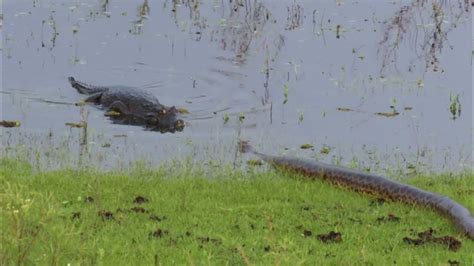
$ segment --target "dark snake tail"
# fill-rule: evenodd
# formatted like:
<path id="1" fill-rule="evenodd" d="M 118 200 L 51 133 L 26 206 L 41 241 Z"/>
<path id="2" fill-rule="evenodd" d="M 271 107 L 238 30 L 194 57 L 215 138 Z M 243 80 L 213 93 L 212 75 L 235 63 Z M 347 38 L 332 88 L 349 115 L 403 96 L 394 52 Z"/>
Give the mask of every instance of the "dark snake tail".
<path id="1" fill-rule="evenodd" d="M 239 148 L 242 153 L 252 153 L 258 156 L 263 160 L 279 168 L 281 168 L 315 179 L 322 179 L 336 185 L 346 187 L 355 191 L 378 195 L 385 199 L 399 201 L 420 206 L 432 208 L 445 215 L 452 220 L 456 227 L 470 238 L 474 240 L 474 219 L 468 209 L 448 197 L 420 189 L 415 187 L 390 180 L 383 177 L 355 170 L 314 161 L 285 157 L 267 155 L 258 152 L 246 141 L 239 141 Z"/>

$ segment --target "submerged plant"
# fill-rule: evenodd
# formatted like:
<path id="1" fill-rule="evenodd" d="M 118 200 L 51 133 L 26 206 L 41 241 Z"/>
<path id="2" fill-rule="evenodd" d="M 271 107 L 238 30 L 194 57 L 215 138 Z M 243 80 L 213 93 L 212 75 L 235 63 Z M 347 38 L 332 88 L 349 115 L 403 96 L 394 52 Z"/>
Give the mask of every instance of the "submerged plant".
<path id="1" fill-rule="evenodd" d="M 460 117 L 461 113 L 461 105 L 459 99 L 459 94 L 453 95 L 454 94 L 450 94 L 450 104 L 449 108 L 450 112 L 452 115 L 452 119 L 455 120 Z"/>
<path id="2" fill-rule="evenodd" d="M 283 89 L 284 99 L 283 104 L 286 104 L 288 102 L 288 98 L 289 88 L 287 84 L 285 84 Z"/>

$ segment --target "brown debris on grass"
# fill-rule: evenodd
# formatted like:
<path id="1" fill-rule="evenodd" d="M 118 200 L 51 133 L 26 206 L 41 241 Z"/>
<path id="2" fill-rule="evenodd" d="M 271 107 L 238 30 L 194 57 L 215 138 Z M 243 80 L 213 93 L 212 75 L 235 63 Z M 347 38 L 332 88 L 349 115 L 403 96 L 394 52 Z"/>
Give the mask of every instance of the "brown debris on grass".
<path id="1" fill-rule="evenodd" d="M 152 213 L 149 217 L 150 220 L 160 222 L 163 220 L 167 219 L 167 217 L 165 216 L 160 216 L 153 214 Z"/>
<path id="2" fill-rule="evenodd" d="M 154 231 L 149 233 L 149 237 L 160 238 L 161 238 L 165 235 L 169 234 L 168 230 L 163 230 L 158 228 Z"/>
<path id="3" fill-rule="evenodd" d="M 460 262 L 455 260 L 448 260 L 448 264 L 451 266 L 456 266 L 460 265 Z"/>
<path id="4" fill-rule="evenodd" d="M 398 222 L 400 221 L 400 217 L 398 217 L 395 215 L 391 213 L 390 212 L 387 216 L 383 216 L 376 219 L 376 220 L 378 223 L 393 222 Z"/>
<path id="5" fill-rule="evenodd" d="M 222 243 L 223 242 L 219 239 L 214 238 L 210 238 L 209 236 L 205 237 L 197 237 L 197 240 L 203 244 L 210 243 L 217 245 L 221 245 Z"/>
<path id="6" fill-rule="evenodd" d="M 342 241 L 342 233 L 332 231 L 327 234 L 319 234 L 318 233 L 317 238 L 324 243 L 333 243 L 331 242 L 337 243 Z"/>
<path id="7" fill-rule="evenodd" d="M 148 199 L 144 197 L 139 195 L 138 197 L 137 195 L 133 201 L 133 203 L 138 204 L 148 203 L 149 201 Z"/>
<path id="8" fill-rule="evenodd" d="M 141 207 L 133 207 L 130 209 L 132 212 L 139 213 L 148 213 L 148 210 L 145 209 Z"/>
<path id="9" fill-rule="evenodd" d="M 73 212 L 71 218 L 73 220 L 79 220 L 81 216 L 81 213 L 79 212 Z"/>
<path id="10" fill-rule="evenodd" d="M 100 216 L 104 221 L 109 220 L 115 220 L 113 213 L 109 211 L 103 210 L 102 210 L 98 212 L 98 216 Z"/>
<path id="11" fill-rule="evenodd" d="M 308 230 L 304 230 L 302 236 L 306 238 L 312 236 L 312 231 Z"/>
<path id="12" fill-rule="evenodd" d="M 418 232 L 418 237 L 417 239 L 408 237 L 403 237 L 403 241 L 408 244 L 412 244 L 416 246 L 423 245 L 429 243 L 434 243 L 446 246 L 449 250 L 453 251 L 457 251 L 461 248 L 462 242 L 451 236 L 448 236 L 436 237 L 433 235 L 435 231 L 431 228 L 427 230 L 419 233 Z"/>
<path id="13" fill-rule="evenodd" d="M 373 207 L 374 206 L 379 206 L 383 205 L 386 201 L 385 199 L 381 198 L 376 198 L 378 199 L 374 199 L 370 201 L 369 206 Z"/>
<path id="14" fill-rule="evenodd" d="M 94 198 L 90 197 L 92 196 L 87 196 L 86 198 L 85 196 L 84 202 L 86 203 L 90 203 L 94 202 Z"/>

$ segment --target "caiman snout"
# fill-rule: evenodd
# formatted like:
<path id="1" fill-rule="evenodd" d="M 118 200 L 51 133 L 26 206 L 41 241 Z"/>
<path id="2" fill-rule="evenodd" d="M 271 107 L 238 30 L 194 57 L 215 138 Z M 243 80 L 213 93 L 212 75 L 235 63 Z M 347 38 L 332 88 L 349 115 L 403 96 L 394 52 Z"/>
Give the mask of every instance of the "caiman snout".
<path id="1" fill-rule="evenodd" d="M 178 119 L 174 124 L 174 128 L 179 131 L 182 131 L 184 129 L 185 125 L 184 121 L 180 119 Z"/>
<path id="2" fill-rule="evenodd" d="M 177 118 L 178 114 L 176 107 L 172 106 L 172 107 L 160 109 L 158 113 L 151 113 L 146 115 L 147 122 L 149 126 L 158 128 L 159 129 L 164 129 L 167 131 L 181 131 L 185 128 L 185 124 L 183 120 Z"/>

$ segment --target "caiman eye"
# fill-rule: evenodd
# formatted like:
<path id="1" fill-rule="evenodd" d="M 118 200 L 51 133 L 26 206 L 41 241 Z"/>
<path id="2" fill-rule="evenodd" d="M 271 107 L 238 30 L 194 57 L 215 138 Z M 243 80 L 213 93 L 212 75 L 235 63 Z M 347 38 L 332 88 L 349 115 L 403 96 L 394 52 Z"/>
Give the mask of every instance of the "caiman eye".
<path id="1" fill-rule="evenodd" d="M 166 109 L 161 109 L 159 112 L 160 115 L 165 115 L 167 113 Z"/>

